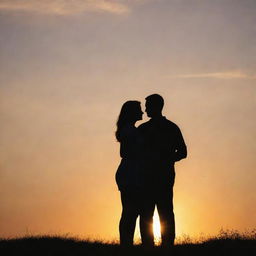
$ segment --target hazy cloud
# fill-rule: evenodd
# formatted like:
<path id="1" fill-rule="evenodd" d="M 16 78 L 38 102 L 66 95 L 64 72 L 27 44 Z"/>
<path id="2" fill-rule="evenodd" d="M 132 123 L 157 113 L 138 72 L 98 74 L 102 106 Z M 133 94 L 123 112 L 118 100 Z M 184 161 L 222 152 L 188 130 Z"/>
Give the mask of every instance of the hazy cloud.
<path id="1" fill-rule="evenodd" d="M 108 0 L 0 0 L 0 10 L 13 11 L 20 11 L 37 12 L 45 14 L 65 15 L 69 15 L 81 13 L 89 11 L 100 11 L 107 12 L 115 14 L 124 14 L 130 11 L 129 5 L 125 4 L 126 1 Z"/>
<path id="2" fill-rule="evenodd" d="M 175 76 L 172 77 L 174 78 L 208 78 L 227 79 L 256 79 L 256 75 L 252 75 L 245 73 L 241 71 L 228 71 L 226 72 L 218 72 L 206 73 L 188 74 L 183 74 Z"/>

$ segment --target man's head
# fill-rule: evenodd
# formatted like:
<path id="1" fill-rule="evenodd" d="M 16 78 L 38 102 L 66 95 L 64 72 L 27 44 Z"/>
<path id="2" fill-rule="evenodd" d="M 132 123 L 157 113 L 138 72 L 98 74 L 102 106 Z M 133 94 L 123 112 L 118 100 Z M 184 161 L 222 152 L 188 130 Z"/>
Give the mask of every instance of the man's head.
<path id="1" fill-rule="evenodd" d="M 145 103 L 146 108 L 145 110 L 148 116 L 152 118 L 162 116 L 162 111 L 164 104 L 164 99 L 158 94 L 153 94 L 146 97 L 146 105 Z"/>

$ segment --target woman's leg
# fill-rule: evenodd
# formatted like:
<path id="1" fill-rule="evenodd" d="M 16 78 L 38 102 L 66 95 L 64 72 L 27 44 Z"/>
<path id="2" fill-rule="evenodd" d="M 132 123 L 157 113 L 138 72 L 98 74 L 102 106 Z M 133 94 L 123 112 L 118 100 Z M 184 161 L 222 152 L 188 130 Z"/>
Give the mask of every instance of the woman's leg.
<path id="1" fill-rule="evenodd" d="M 139 209 L 138 211 L 137 196 L 139 195 L 132 191 L 121 191 L 122 211 L 122 213 L 119 225 L 120 239 L 120 245 L 125 246 L 132 246 L 133 244 L 133 240 L 136 223 L 136 218 L 137 220 Z"/>

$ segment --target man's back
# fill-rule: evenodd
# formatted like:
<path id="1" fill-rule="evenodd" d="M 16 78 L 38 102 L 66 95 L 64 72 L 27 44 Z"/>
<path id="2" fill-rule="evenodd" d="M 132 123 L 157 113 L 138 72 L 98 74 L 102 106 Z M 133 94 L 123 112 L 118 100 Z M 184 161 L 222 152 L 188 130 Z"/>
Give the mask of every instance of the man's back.
<path id="1" fill-rule="evenodd" d="M 161 186 L 166 185 L 174 185 L 171 184 L 175 174 L 174 171 L 174 163 L 179 160 L 186 157 L 187 153 L 186 146 L 180 130 L 178 126 L 174 123 L 168 120 L 164 116 L 152 119 L 138 127 L 143 139 L 143 146 L 142 161 L 143 163 L 142 178 L 147 185 L 157 185 Z"/>

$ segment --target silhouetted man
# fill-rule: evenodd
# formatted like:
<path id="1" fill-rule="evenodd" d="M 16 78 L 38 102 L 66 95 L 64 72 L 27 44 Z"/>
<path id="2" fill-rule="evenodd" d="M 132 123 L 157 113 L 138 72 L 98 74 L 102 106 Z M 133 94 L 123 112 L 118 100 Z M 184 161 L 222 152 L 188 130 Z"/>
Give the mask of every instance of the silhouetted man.
<path id="1" fill-rule="evenodd" d="M 165 118 L 162 114 L 162 110 L 164 105 L 164 100 L 159 94 L 154 94 L 146 97 L 146 113 L 151 119 L 147 122 L 139 126 L 139 130 L 142 136 L 144 143 L 143 142 L 142 162 L 141 181 L 143 189 L 142 211 L 140 217 L 140 227 L 142 242 L 145 246 L 154 246 L 153 225 L 153 216 L 155 207 L 156 205 L 158 211 L 161 225 L 161 230 L 162 246 L 172 247 L 175 237 L 175 223 L 173 209 L 173 188 L 175 177 L 174 163 L 186 157 L 188 152 L 181 132 L 178 126 Z"/>

